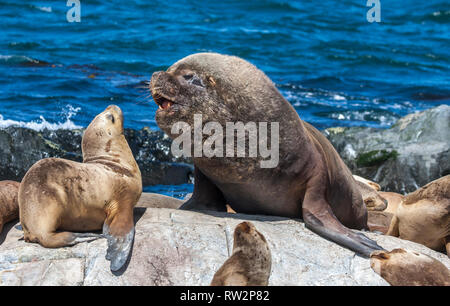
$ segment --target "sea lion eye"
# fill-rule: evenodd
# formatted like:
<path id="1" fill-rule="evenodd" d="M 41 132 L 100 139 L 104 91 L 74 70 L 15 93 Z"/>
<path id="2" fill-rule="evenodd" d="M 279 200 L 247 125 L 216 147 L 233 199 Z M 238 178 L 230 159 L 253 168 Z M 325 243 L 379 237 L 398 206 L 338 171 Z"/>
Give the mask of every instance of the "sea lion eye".
<path id="1" fill-rule="evenodd" d="M 115 119 L 113 115 L 109 114 L 108 113 L 107 118 L 112 121 L 113 125 L 115 123 Z"/>
<path id="2" fill-rule="evenodd" d="M 183 78 L 190 84 L 202 87 L 204 87 L 204 85 L 202 81 L 199 77 L 194 74 L 190 73 L 192 74 L 187 74 L 183 75 Z"/>
<path id="3" fill-rule="evenodd" d="M 194 75 L 192 74 L 186 74 L 188 75 L 183 75 L 183 78 L 186 80 L 191 80 L 192 79 Z"/>
<path id="4" fill-rule="evenodd" d="M 191 84 L 202 87 L 204 87 L 203 83 L 202 83 L 201 79 L 197 78 L 199 77 L 195 77 L 191 80 Z"/>

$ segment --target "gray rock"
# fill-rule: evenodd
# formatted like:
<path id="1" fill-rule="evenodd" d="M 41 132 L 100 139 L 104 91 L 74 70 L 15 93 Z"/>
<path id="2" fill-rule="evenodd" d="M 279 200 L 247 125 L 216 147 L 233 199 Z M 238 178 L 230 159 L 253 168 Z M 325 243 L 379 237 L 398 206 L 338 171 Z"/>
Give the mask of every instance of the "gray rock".
<path id="1" fill-rule="evenodd" d="M 15 127 L 0 129 L 0 180 L 13 180 L 20 181 L 31 166 L 41 159 L 51 157 L 65 158 L 76 161 L 82 161 L 81 146 L 81 141 L 83 130 L 45 130 L 40 132 L 25 128 Z M 125 135 L 136 160 L 141 170 L 144 185 L 165 184 L 181 184 L 189 182 L 193 174 L 193 167 L 188 159 L 174 157 L 170 151 L 171 141 L 162 131 L 155 131 L 145 128 L 141 130 L 125 129 Z"/>
<path id="2" fill-rule="evenodd" d="M 306 229 L 302 222 L 278 217 L 259 216 L 219 213 L 200 213 L 160 208 L 139 208 L 135 210 L 136 226 L 136 236 L 131 259 L 126 270 L 116 275 L 110 273 L 109 262 L 105 260 L 106 243 L 104 239 L 59 249 L 46 249 L 37 244 L 30 244 L 20 240 L 22 233 L 9 224 L 0 237 L 0 285 L 45 285 L 49 284 L 62 285 L 209 285 L 214 274 L 231 254 L 234 227 L 244 220 L 250 220 L 266 238 L 270 246 L 273 259 L 270 285 L 388 285 L 385 281 L 371 269 L 369 259 L 359 257 L 352 252 L 322 238 Z M 401 247 L 423 253 L 438 259 L 450 268 L 450 261 L 446 255 L 436 252 L 418 244 L 392 237 L 369 233 L 368 235 L 386 249 Z"/>
<path id="3" fill-rule="evenodd" d="M 379 129 L 355 127 L 347 128 L 334 128 L 326 129 L 324 133 L 332 143 L 353 173 L 372 180 L 380 184 L 382 190 L 403 193 L 411 192 L 433 180 L 437 179 L 450 173 L 450 106 L 446 105 L 441 106 L 421 112 L 408 115 L 402 118 L 389 129 Z"/>

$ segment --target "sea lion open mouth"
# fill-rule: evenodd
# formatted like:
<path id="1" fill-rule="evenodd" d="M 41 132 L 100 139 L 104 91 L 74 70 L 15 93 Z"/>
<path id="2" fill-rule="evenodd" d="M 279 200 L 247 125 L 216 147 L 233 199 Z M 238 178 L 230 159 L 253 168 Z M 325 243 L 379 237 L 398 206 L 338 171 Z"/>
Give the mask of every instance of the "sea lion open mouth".
<path id="1" fill-rule="evenodd" d="M 159 109 L 166 110 L 170 109 L 175 102 L 165 97 L 158 93 L 152 93 L 153 98 L 155 102 L 159 107 Z"/>

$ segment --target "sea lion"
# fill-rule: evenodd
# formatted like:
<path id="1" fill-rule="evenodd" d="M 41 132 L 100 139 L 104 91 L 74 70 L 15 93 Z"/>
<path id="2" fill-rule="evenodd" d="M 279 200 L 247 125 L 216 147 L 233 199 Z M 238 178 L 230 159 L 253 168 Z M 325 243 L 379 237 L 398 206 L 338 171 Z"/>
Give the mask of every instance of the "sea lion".
<path id="1" fill-rule="evenodd" d="M 267 286 L 271 270 L 271 253 L 267 242 L 264 236 L 256 230 L 255 226 L 250 222 L 242 222 L 235 228 L 234 235 L 233 251 L 232 256 L 228 258 L 218 271 L 215 274 L 210 286 Z"/>
<path id="2" fill-rule="evenodd" d="M 376 191 L 380 191 L 381 189 L 380 185 L 374 182 L 357 175 L 353 175 L 354 179 L 358 182 L 360 182 L 367 185 L 368 186 L 372 188 Z"/>
<path id="3" fill-rule="evenodd" d="M 450 174 L 441 178 L 431 182 L 415 191 L 405 196 L 404 200 L 399 205 L 392 221 L 387 235 L 394 236 L 399 238 L 416 242 L 438 251 L 447 251 L 447 254 L 450 258 Z"/>
<path id="4" fill-rule="evenodd" d="M 176 198 L 171 197 L 160 194 L 152 193 L 142 193 L 142 194 L 139 200 L 136 205 L 136 207 L 153 208 L 161 208 L 178 209 L 183 203 L 183 201 Z"/>
<path id="5" fill-rule="evenodd" d="M 0 234 L 2 231 L 3 225 L 18 218 L 19 217 L 18 193 L 20 184 L 19 182 L 11 181 L 5 180 L 7 181 L 0 181 Z"/>
<path id="6" fill-rule="evenodd" d="M 373 211 L 369 210 L 368 213 L 368 225 L 371 232 L 381 232 L 379 233 L 385 234 L 388 232 L 391 222 L 393 218 L 394 214 L 384 211 Z"/>
<path id="7" fill-rule="evenodd" d="M 379 194 L 382 198 L 386 199 L 387 203 L 388 203 L 386 209 L 383 211 L 390 213 L 395 214 L 397 210 L 398 207 L 403 200 L 405 196 L 401 194 L 392 192 L 379 192 Z"/>
<path id="8" fill-rule="evenodd" d="M 217 156 L 207 157 L 203 155 L 193 157 L 195 182 L 193 196 L 180 208 L 192 210 L 216 210 L 225 211 L 227 203 L 238 213 L 273 215 L 303 219 L 307 227 L 322 236 L 366 256 L 375 250 L 382 249 L 376 242 L 348 228 L 367 230 L 367 211 L 357 185 L 351 173 L 327 138 L 311 125 L 301 120 L 292 105 L 286 101 L 276 87 L 264 73 L 248 62 L 237 57 L 211 53 L 199 53 L 187 57 L 174 64 L 167 71 L 154 72 L 149 86 L 154 100 L 160 106 L 155 116 L 159 127 L 172 138 L 178 137 L 178 131 L 171 132 L 182 121 L 195 130 L 194 119 L 201 114 L 204 127 L 207 122 L 215 122 L 226 128 L 227 123 L 269 123 L 267 142 L 273 148 L 279 145 L 278 153 L 274 159 L 278 158 L 278 164 L 273 167 L 260 166 L 266 160 L 260 153 L 255 157 L 225 157 Z M 238 150 L 235 137 L 234 146 L 229 151 L 234 154 Z M 244 147 L 248 153 L 251 145 L 248 138 Z M 224 135 L 219 141 L 226 142 Z M 279 136 L 275 133 L 279 126 Z M 263 142 L 261 137 L 257 142 Z"/>
<path id="9" fill-rule="evenodd" d="M 25 241 L 38 243 L 47 248 L 64 247 L 95 238 L 106 237 L 108 242 L 107 259 L 111 261 L 111 271 L 117 271 L 125 264 L 132 247 L 134 236 L 133 208 L 138 201 L 142 191 L 141 174 L 123 133 L 123 114 L 119 107 L 112 105 L 95 117 L 84 133 L 82 140 L 83 163 L 57 158 L 46 158 L 33 165 L 25 175 L 19 189 L 19 197 L 20 219 L 24 234 Z M 85 233 L 74 233 L 99 230 L 103 228 L 103 234 Z"/>
<path id="10" fill-rule="evenodd" d="M 370 260 L 372 269 L 389 283 L 394 286 L 450 286 L 450 272 L 448 268 L 438 260 L 426 255 L 402 249 L 395 249 L 389 252 L 383 251 L 377 251 L 372 254 Z"/>

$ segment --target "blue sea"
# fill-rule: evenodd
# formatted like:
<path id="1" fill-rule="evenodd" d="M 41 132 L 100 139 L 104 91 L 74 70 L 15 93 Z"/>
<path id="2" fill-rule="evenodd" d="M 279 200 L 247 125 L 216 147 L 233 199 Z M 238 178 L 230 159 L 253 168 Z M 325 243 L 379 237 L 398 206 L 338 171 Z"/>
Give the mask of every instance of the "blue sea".
<path id="1" fill-rule="evenodd" d="M 38 130 L 85 127 L 94 116 L 110 104 L 117 104 L 124 110 L 126 127 L 139 129 L 145 126 L 158 129 L 154 119 L 156 108 L 146 87 L 153 72 L 165 69 L 179 59 L 192 53 L 210 51 L 236 55 L 247 59 L 266 72 L 303 119 L 321 129 L 333 126 L 364 126 L 387 128 L 403 115 L 443 104 L 450 104 L 450 5 L 448 1 L 438 0 L 381 1 L 381 23 L 369 23 L 366 18 L 366 0 L 314 1 L 255 0 L 243 1 L 232 0 L 208 1 L 81 0 L 81 23 L 69 23 L 66 18 L 67 11 L 66 0 L 43 1 L 11 0 L 0 0 L 0 128 L 11 125 L 24 126 Z M 192 189 L 191 185 L 176 186 L 151 186 L 148 190 L 181 197 Z"/>

